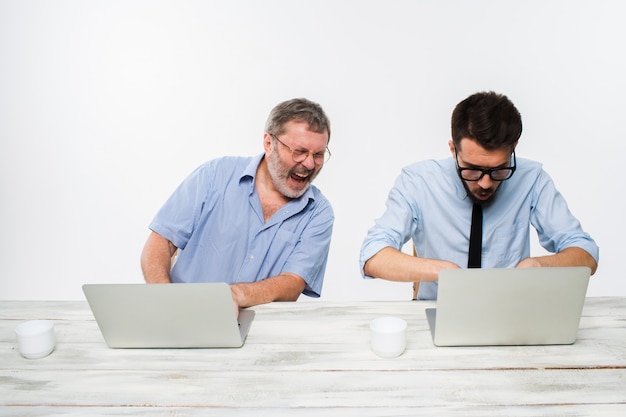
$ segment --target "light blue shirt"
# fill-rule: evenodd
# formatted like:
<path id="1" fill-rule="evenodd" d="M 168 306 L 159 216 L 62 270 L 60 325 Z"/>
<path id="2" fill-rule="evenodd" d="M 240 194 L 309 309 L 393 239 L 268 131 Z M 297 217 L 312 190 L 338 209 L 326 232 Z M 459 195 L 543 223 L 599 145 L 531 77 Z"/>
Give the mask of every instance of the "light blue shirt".
<path id="1" fill-rule="evenodd" d="M 360 258 L 361 273 L 366 279 L 363 269 L 365 262 L 382 249 L 388 246 L 400 250 L 406 242 L 412 239 L 419 256 L 453 262 L 463 268 L 467 268 L 467 261 L 473 201 L 468 196 L 457 173 L 454 158 L 439 160 L 429 160 L 416 163 L 404 168 L 389 193 L 386 210 L 368 232 L 361 249 Z M 556 189 L 552 180 L 539 163 L 517 157 L 517 169 L 510 179 L 501 183 L 491 204 L 483 206 L 483 231 L 482 264 L 484 268 L 511 268 L 530 255 L 530 224 L 536 229 L 541 245 L 550 252 L 557 253 L 568 247 L 581 247 L 598 261 L 599 249 L 595 242 L 581 227 L 580 223 L 571 213 L 564 198 Z M 418 299 L 437 299 L 437 282 L 421 282 L 419 289 Z"/>
<path id="2" fill-rule="evenodd" d="M 310 296 L 320 297 L 330 244 L 334 217 L 331 205 L 316 187 L 312 186 L 299 198 L 290 201 L 265 222 L 255 183 L 256 170 L 264 155 L 260 155 L 256 157 L 224 157 L 207 162 L 195 170 L 175 191 L 160 210 L 150 225 L 150 229 L 172 242 L 180 250 L 171 272 L 172 282 L 221 282 L 231 283 L 259 281 L 286 272 L 295 274 L 303 278 L 307 284 L 303 293 Z"/>

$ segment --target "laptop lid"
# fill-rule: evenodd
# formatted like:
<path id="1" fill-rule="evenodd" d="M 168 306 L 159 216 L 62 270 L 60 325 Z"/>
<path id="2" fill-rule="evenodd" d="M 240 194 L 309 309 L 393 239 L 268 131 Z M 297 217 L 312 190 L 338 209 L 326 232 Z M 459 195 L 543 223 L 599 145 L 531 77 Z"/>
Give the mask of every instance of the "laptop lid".
<path id="1" fill-rule="evenodd" d="M 235 313 L 230 287 L 225 283 L 183 283 L 179 284 L 85 284 L 82 288 L 102 334 L 108 346 L 112 348 L 199 348 L 242 347 L 248 332 L 255 313 L 251 310 L 240 310 L 238 319 Z"/>
<path id="2" fill-rule="evenodd" d="M 425 309 L 435 346 L 523 345 L 571 344 L 575 341 L 590 276 L 590 269 L 586 267 L 555 267 L 551 268 L 474 269 L 456 269 L 442 270 L 439 275 L 437 309 Z"/>

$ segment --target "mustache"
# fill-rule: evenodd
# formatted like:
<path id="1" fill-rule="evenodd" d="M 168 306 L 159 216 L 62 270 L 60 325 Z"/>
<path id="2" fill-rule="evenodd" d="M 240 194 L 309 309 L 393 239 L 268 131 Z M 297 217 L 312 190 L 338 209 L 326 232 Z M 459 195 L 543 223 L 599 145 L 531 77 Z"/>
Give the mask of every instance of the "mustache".
<path id="1" fill-rule="evenodd" d="M 309 177 L 313 175 L 315 173 L 315 169 L 308 169 L 301 166 L 296 166 L 289 171 L 289 175 L 296 174 L 300 176 L 305 176 Z"/>
<path id="2" fill-rule="evenodd" d="M 479 203 L 485 206 L 487 206 L 492 203 L 496 196 L 497 187 L 492 187 L 485 189 L 478 187 L 478 190 L 472 191 L 469 186 L 465 181 L 462 181 L 463 187 L 464 187 L 469 198 L 474 202 Z M 486 200 L 481 200 L 475 197 L 480 194 L 489 195 L 489 198 Z"/>

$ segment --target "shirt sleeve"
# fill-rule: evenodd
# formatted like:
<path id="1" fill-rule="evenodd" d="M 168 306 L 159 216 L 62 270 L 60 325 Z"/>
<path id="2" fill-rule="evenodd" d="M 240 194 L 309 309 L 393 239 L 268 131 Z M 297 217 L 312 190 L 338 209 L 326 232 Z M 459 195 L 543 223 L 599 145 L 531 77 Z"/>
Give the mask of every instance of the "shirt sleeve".
<path id="1" fill-rule="evenodd" d="M 172 242 L 177 248 L 184 249 L 194 230 L 194 227 L 201 215 L 207 196 L 211 190 L 212 164 L 207 162 L 195 170 L 181 183 L 157 213 L 155 217 L 149 226 L 150 229 Z"/>
<path id="2" fill-rule="evenodd" d="M 531 218 L 531 223 L 537 231 L 540 243 L 546 250 L 552 253 L 557 253 L 568 247 L 578 247 L 588 252 L 598 263 L 599 259 L 599 248 L 594 240 L 582 228 L 581 224 L 570 211 L 564 198 L 556 188 L 550 176 L 542 170 L 534 191 Z"/>
<path id="3" fill-rule="evenodd" d="M 369 259 L 385 247 L 390 247 L 400 250 L 405 243 L 412 237 L 419 211 L 414 202 L 406 198 L 412 194 L 408 191 L 416 188 L 415 181 L 411 180 L 407 172 L 403 171 L 396 181 L 388 196 L 386 203 L 386 209 L 383 215 L 375 221 L 375 225 L 369 230 L 362 245 L 360 256 L 360 267 L 361 275 L 366 278 L 372 278 L 364 274 L 364 265 Z"/>
<path id="4" fill-rule="evenodd" d="M 282 272 L 293 273 L 303 278 L 307 284 L 303 294 L 313 297 L 319 297 L 321 294 L 322 286 L 329 252 L 334 219 L 334 214 L 330 204 L 326 199 L 321 199 L 320 207 L 318 207 L 301 235 L 298 243 L 285 264 Z"/>

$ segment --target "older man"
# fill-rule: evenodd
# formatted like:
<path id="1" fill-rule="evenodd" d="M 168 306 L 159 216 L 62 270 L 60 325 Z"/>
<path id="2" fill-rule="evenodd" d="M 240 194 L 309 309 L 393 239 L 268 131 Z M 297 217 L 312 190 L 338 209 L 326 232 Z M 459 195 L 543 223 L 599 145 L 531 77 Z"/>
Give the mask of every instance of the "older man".
<path id="1" fill-rule="evenodd" d="M 269 114 L 263 138 L 264 153 L 255 157 L 222 157 L 203 164 L 184 181 L 167 201 L 150 225 L 151 233 L 142 252 L 141 265 L 147 283 L 192 282 L 225 282 L 230 284 L 235 306 L 241 308 L 274 301 L 294 301 L 303 293 L 310 296 L 320 297 L 331 238 L 334 216 L 330 203 L 312 183 L 329 157 L 330 123 L 321 106 L 306 99 L 294 99 L 279 104 Z M 177 252 L 176 262 L 171 266 L 171 258 Z"/>

